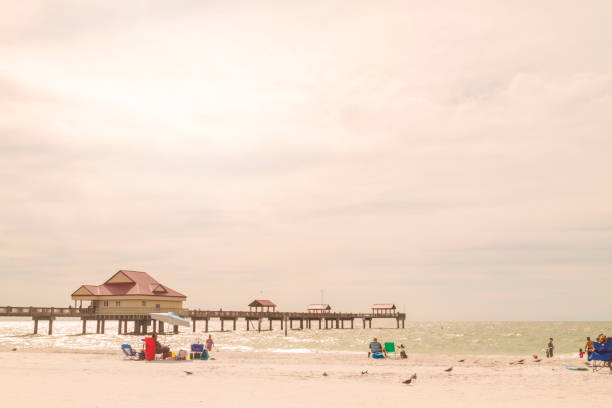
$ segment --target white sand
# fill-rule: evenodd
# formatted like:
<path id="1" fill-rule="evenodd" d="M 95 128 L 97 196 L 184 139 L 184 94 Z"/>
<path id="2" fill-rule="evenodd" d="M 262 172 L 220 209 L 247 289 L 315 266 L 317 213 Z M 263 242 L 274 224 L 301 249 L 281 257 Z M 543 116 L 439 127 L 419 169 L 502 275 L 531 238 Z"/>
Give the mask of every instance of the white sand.
<path id="1" fill-rule="evenodd" d="M 435 407 L 557 407 L 609 405 L 612 400 L 612 376 L 607 369 L 597 373 L 567 371 L 563 364 L 583 365 L 584 360 L 555 358 L 536 363 L 527 360 L 524 366 L 512 366 L 507 363 L 518 358 L 503 356 L 412 356 L 407 360 L 370 360 L 361 355 L 321 354 L 275 354 L 228 352 L 215 352 L 216 361 L 158 362 L 137 362 L 124 360 L 117 354 L 29 353 L 31 352 L 0 352 L 0 384 L 3 391 L 2 405 L 8 407 L 162 407 L 216 407 L 253 406 L 280 407 L 407 407 L 412 406 Z M 399 383 L 415 372 L 419 376 L 413 386 Z M 450 375 L 443 370 L 450 366 L 455 367 Z M 361 370 L 368 370 L 368 375 L 361 375 Z M 193 375 L 184 374 L 191 370 Z"/>

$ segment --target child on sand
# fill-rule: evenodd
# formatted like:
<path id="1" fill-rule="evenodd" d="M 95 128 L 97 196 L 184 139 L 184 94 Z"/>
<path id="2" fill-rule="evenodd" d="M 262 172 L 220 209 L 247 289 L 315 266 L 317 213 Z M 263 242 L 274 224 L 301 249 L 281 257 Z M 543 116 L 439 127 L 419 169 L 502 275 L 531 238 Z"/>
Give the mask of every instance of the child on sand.
<path id="1" fill-rule="evenodd" d="M 579 350 L 579 358 L 583 358 L 583 357 L 585 353 L 581 347 Z"/>

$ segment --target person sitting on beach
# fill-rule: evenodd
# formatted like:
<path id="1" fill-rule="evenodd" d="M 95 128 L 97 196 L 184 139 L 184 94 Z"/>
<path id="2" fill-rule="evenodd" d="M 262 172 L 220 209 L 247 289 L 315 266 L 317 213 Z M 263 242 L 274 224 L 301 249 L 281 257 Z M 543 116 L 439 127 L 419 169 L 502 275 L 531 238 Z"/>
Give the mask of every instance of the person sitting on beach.
<path id="1" fill-rule="evenodd" d="M 406 352 L 405 353 L 405 348 L 403 344 L 401 344 L 400 347 L 400 358 L 402 359 L 406 359 L 408 358 Z"/>
<path id="2" fill-rule="evenodd" d="M 368 353 L 368 357 L 369 357 L 374 354 L 385 354 L 386 357 L 386 352 L 383 348 L 380 342 L 378 342 L 377 338 L 374 338 L 372 342 L 369 344 L 370 352 Z"/>
<path id="3" fill-rule="evenodd" d="M 164 346 L 159 343 L 157 339 L 157 335 L 155 332 L 152 336 L 155 342 L 155 349 L 156 349 L 155 353 L 158 354 L 162 354 L 162 358 L 165 359 L 169 356 L 171 355 L 170 349 L 169 346 Z"/>

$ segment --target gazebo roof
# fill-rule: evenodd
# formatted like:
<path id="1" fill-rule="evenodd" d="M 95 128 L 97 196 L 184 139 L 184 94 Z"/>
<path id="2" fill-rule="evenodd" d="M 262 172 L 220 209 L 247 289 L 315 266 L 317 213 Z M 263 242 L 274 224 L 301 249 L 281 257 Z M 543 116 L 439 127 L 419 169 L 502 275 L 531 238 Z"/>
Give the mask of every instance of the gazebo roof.
<path id="1" fill-rule="evenodd" d="M 258 300 L 256 299 L 247 306 L 252 307 L 276 307 L 276 306 L 272 301 L 268 300 Z"/>
<path id="2" fill-rule="evenodd" d="M 331 310 L 331 306 L 328 304 L 312 304 L 308 306 L 308 310 Z"/>
<path id="3" fill-rule="evenodd" d="M 374 304 L 372 308 L 375 309 L 396 309 L 396 306 L 393 304 Z"/>

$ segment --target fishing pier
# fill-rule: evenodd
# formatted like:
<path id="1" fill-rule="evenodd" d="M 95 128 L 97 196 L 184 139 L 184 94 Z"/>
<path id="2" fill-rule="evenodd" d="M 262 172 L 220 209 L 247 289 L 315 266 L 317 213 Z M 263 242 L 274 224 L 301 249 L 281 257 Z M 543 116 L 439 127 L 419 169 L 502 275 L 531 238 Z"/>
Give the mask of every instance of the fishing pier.
<path id="1" fill-rule="evenodd" d="M 209 332 L 209 324 L 212 320 L 220 322 L 221 331 L 237 330 L 239 321 L 247 331 L 273 331 L 275 326 L 281 330 L 328 329 L 355 329 L 355 320 L 361 321 L 361 328 L 372 328 L 372 319 L 395 319 L 397 328 L 404 328 L 406 315 L 398 312 L 394 309 L 369 313 L 339 313 L 331 312 L 323 313 L 301 312 L 255 311 L 225 311 L 221 310 L 211 311 L 182 309 L 171 311 L 184 318 L 190 319 L 192 324 L 192 331 L 197 332 L 197 322 L 203 323 L 205 332 Z M 31 317 L 34 324 L 33 333 L 38 334 L 40 321 L 46 322 L 49 335 L 53 334 L 53 322 L 59 318 L 80 318 L 82 322 L 82 334 L 87 334 L 88 321 L 96 321 L 96 334 L 105 334 L 106 322 L 117 321 L 117 334 L 131 334 L 140 335 L 150 333 L 165 333 L 164 323 L 151 318 L 150 313 L 161 312 L 157 308 L 113 311 L 101 310 L 99 311 L 92 307 L 17 307 L 7 306 L 0 308 L 0 316 L 13 317 Z M 171 332 L 178 333 L 179 327 L 174 325 Z M 161 310 L 164 313 L 170 310 Z"/>
<path id="2" fill-rule="evenodd" d="M 47 322 L 49 335 L 53 334 L 53 322 L 58 318 L 80 318 L 82 322 L 82 334 L 87 334 L 88 322 L 96 321 L 96 334 L 104 334 L 107 322 L 117 322 L 117 334 L 130 334 L 165 333 L 164 322 L 151 317 L 151 313 L 166 313 L 171 312 L 185 319 L 190 319 L 193 332 L 197 330 L 197 322 L 204 323 L 204 332 L 209 332 L 209 323 L 213 320 L 220 322 L 220 331 L 225 331 L 226 323 L 231 324 L 232 330 L 237 330 L 239 320 L 245 325 L 246 330 L 269 331 L 273 330 L 274 323 L 287 333 L 287 329 L 296 330 L 313 329 L 313 324 L 319 329 L 355 329 L 355 320 L 361 320 L 363 328 L 372 328 L 372 319 L 395 319 L 397 328 L 405 327 L 405 314 L 398 312 L 395 304 L 375 304 L 371 309 L 371 313 L 345 313 L 333 312 L 329 304 L 311 304 L 305 312 L 280 312 L 271 300 L 257 299 L 248 304 L 249 311 L 195 310 L 184 308 L 183 304 L 186 300 L 186 296 L 160 283 L 146 272 L 126 270 L 120 270 L 100 285 L 82 285 L 70 295 L 75 307 L 0 307 L 0 316 L 15 317 L 31 317 L 34 322 L 34 335 L 39 333 L 39 321 Z M 178 333 L 179 327 L 174 324 L 172 332 Z"/>

